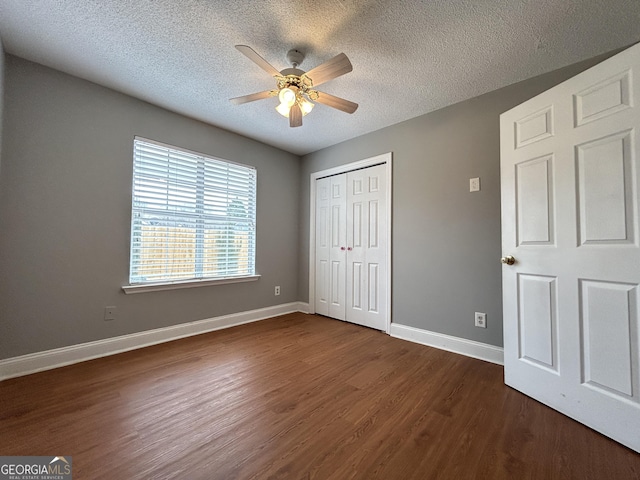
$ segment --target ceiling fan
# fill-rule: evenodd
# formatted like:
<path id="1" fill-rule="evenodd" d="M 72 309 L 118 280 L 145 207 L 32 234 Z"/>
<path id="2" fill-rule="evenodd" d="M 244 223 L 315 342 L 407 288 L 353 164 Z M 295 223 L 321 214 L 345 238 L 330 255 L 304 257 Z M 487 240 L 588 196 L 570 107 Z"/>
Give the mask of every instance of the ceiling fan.
<path id="1" fill-rule="evenodd" d="M 289 118 L 290 127 L 298 127 L 302 125 L 302 117 L 310 112 L 314 106 L 314 101 L 350 114 L 354 113 L 359 104 L 313 89 L 321 84 L 352 71 L 352 65 L 344 52 L 307 72 L 297 69 L 304 59 L 304 55 L 300 50 L 292 49 L 287 54 L 287 58 L 293 67 L 281 71 L 277 70 L 250 47 L 245 45 L 235 45 L 237 49 L 273 77 L 276 81 L 276 89 L 268 90 L 230 99 L 231 102 L 237 105 L 271 97 L 279 96 L 280 104 L 276 108 L 277 112 Z"/>

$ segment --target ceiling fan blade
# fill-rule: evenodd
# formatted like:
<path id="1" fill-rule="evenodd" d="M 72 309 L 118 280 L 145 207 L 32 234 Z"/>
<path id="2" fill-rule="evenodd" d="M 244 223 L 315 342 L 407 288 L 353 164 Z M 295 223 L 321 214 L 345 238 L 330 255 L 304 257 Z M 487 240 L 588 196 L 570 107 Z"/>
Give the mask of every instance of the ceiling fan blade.
<path id="1" fill-rule="evenodd" d="M 280 75 L 280 72 L 277 70 L 250 47 L 245 45 L 237 45 L 234 47 L 272 76 Z"/>
<path id="2" fill-rule="evenodd" d="M 330 80 L 345 74 L 351 72 L 353 68 L 351 63 L 344 53 L 341 53 L 324 63 L 316 67 L 305 73 L 305 76 L 309 77 L 312 81 L 314 86 L 317 86 Z"/>
<path id="3" fill-rule="evenodd" d="M 298 104 L 294 104 L 290 109 L 289 114 L 290 127 L 297 127 L 302 126 L 302 113 L 300 108 Z"/>
<path id="4" fill-rule="evenodd" d="M 238 105 L 262 99 L 267 98 L 271 96 L 274 96 L 278 93 L 273 91 L 269 90 L 233 98 L 230 99 L 230 102 L 236 105 Z"/>
<path id="5" fill-rule="evenodd" d="M 339 97 L 335 96 L 322 92 L 318 92 L 318 96 L 315 101 L 350 114 L 354 113 L 358 109 L 358 104 L 344 99 Z"/>

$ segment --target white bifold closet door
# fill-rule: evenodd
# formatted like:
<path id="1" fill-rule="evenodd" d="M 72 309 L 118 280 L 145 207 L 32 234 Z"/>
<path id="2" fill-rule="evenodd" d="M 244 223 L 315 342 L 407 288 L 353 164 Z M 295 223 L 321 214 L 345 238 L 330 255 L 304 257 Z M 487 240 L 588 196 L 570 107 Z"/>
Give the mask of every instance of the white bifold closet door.
<path id="1" fill-rule="evenodd" d="M 386 310 L 387 287 L 386 256 L 387 252 L 386 169 L 385 165 L 374 166 L 316 180 L 316 294 L 315 313 L 381 330 L 386 328 Z"/>

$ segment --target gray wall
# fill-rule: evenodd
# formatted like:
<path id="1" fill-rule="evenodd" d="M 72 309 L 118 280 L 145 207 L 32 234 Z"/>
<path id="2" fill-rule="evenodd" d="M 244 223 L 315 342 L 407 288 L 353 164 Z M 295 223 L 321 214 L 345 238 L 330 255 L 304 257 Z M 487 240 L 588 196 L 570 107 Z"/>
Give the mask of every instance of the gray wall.
<path id="1" fill-rule="evenodd" d="M 184 117 L 80 79 L 7 55 L 5 88 L 4 139 L 0 185 L 0 359 L 9 357 L 288 302 L 297 301 L 299 157 L 214 127 Z M 253 165 L 258 170 L 257 271 L 263 277 L 256 282 L 130 295 L 125 295 L 120 287 L 128 282 L 132 160 L 132 140 L 137 135 L 237 162 Z M 102 309 L 109 304 L 117 306 L 117 320 L 104 322 Z M 274 285 L 282 286 L 282 296 L 274 297 Z"/>
<path id="2" fill-rule="evenodd" d="M 5 66 L 5 54 L 1 38 L 0 39 L 0 176 L 2 173 L 2 147 L 4 115 L 4 88 Z M 0 230 L 1 232 L 1 225 Z"/>
<path id="3" fill-rule="evenodd" d="M 0 359 L 267 306 L 308 299 L 309 176 L 313 172 L 391 151 L 394 155 L 393 236 L 393 322 L 497 345 L 502 345 L 500 269 L 499 141 L 498 114 L 596 63 L 604 57 L 576 65 L 440 110 L 300 158 L 294 155 L 162 109 L 96 85 L 9 55 L 4 56 L 0 47 L 0 159 Z M 258 236 L 257 269 L 263 278 L 256 282 L 125 296 L 120 287 L 128 280 L 129 235 L 132 161 L 132 141 L 135 134 L 241 163 L 254 165 L 258 170 Z M 473 311 L 487 312 L 489 328 L 483 331 L 472 326 Z M 102 321 L 104 306 L 117 305 L 117 320 L 109 322 Z M 477 176 L 482 178 L 482 192 L 468 193 L 468 178 Z M 273 286 L 282 286 L 282 296 L 274 297 Z"/>
<path id="4" fill-rule="evenodd" d="M 309 209 L 309 179 L 311 173 L 388 152 L 393 152 L 393 173 L 392 322 L 498 346 L 502 346 L 500 192 L 499 114 L 513 107 L 604 59 L 606 55 L 601 57 L 507 87 L 440 110 L 304 156 L 301 170 L 299 295 L 302 300 L 308 301 Z M 473 326 L 475 311 L 487 313 L 488 329 L 481 329 Z M 481 177 L 481 192 L 469 193 L 469 179 L 473 177 Z"/>

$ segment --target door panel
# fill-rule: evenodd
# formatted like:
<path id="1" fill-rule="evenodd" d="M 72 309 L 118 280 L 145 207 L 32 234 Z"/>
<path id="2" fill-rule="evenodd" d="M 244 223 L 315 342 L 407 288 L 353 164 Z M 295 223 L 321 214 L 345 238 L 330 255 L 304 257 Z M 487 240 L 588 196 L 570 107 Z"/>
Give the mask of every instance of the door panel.
<path id="1" fill-rule="evenodd" d="M 516 165 L 516 192 L 517 214 L 517 245 L 554 244 L 553 203 L 553 180 L 552 176 L 553 166 L 553 156 L 550 155 L 526 161 Z"/>
<path id="2" fill-rule="evenodd" d="M 380 233 L 379 228 L 379 200 L 371 200 L 369 203 L 368 245 L 369 248 L 379 248 L 379 237 Z"/>
<path id="3" fill-rule="evenodd" d="M 331 186 L 332 237 L 331 252 L 332 273 L 331 280 L 331 296 L 328 315 L 334 318 L 345 320 L 346 316 L 346 293 L 345 289 L 346 263 L 346 206 L 347 193 L 346 188 L 346 180 L 343 175 L 342 176 L 329 177 L 329 182 Z"/>
<path id="4" fill-rule="evenodd" d="M 638 243 L 638 225 L 640 172 L 637 164 L 640 142 L 640 112 L 634 102 L 640 97 L 640 44 L 627 50 L 509 111 L 501 116 L 502 243 L 504 255 L 514 255 L 516 264 L 503 267 L 503 290 L 505 383 L 640 452 L 640 344 L 638 292 L 640 281 L 640 247 Z"/>
<path id="5" fill-rule="evenodd" d="M 379 314 L 380 312 L 379 307 L 380 293 L 380 275 L 379 273 L 380 269 L 380 265 L 376 263 L 369 263 L 369 267 L 368 284 L 369 288 L 368 305 L 368 312 L 371 314 Z"/>
<path id="6" fill-rule="evenodd" d="M 386 235 L 381 232 L 386 230 L 385 192 L 382 186 L 386 184 L 386 165 L 375 166 L 347 173 L 347 202 L 352 215 L 348 220 L 347 285 L 348 296 L 347 311 L 347 320 L 356 323 L 373 328 L 384 330 L 386 326 L 384 299 L 386 298 L 386 284 L 380 280 L 385 277 L 386 253 Z"/>
<path id="7" fill-rule="evenodd" d="M 345 316 L 346 237 L 346 179 L 340 176 L 317 179 L 316 186 L 316 280 L 315 311 L 320 314 L 343 320 Z"/>
<path id="8" fill-rule="evenodd" d="M 575 118 L 575 125 L 579 126 L 589 122 L 599 120 L 631 107 L 630 98 L 630 93 L 632 89 L 630 78 L 630 70 L 625 70 L 619 74 L 609 78 L 590 87 L 576 94 L 574 98 Z"/>
<path id="9" fill-rule="evenodd" d="M 548 138 L 553 135 L 553 109 L 551 105 L 538 111 L 528 115 L 515 122 L 515 147 L 519 148 L 542 140 Z"/>
<path id="10" fill-rule="evenodd" d="M 635 166 L 631 153 L 631 130 L 623 132 L 577 146 L 577 155 L 580 237 L 580 244 L 625 243 L 633 243 L 634 222 L 633 213 L 633 198 L 635 194 L 632 178 L 632 172 Z"/>
<path id="11" fill-rule="evenodd" d="M 633 342 L 632 337 L 638 333 L 637 298 L 638 286 L 620 283 L 589 281 L 581 281 L 581 322 L 583 352 L 583 380 L 588 384 L 628 399 L 633 397 L 633 358 L 638 358 L 637 342 Z"/>
<path id="12" fill-rule="evenodd" d="M 317 268 L 317 274 L 318 278 L 317 283 L 317 302 L 325 308 L 324 315 L 328 314 L 328 289 L 329 285 L 328 270 L 328 260 L 319 260 Z M 318 307 L 316 309 L 317 312 L 322 314 L 323 312 L 318 311 Z"/>
<path id="13" fill-rule="evenodd" d="M 362 273 L 363 265 L 359 262 L 350 262 L 352 270 L 351 275 L 352 283 L 352 287 L 350 290 L 352 296 L 351 297 L 350 305 L 352 309 L 360 310 L 363 308 L 362 301 L 363 282 Z"/>
<path id="14" fill-rule="evenodd" d="M 319 179 L 316 184 L 316 227 L 315 232 L 316 258 L 315 311 L 319 314 L 328 315 L 329 311 L 329 302 L 330 280 L 329 272 L 330 256 L 330 236 L 331 234 L 329 208 L 330 208 L 329 195 L 330 184 L 328 179 Z"/>
<path id="15" fill-rule="evenodd" d="M 520 347 L 519 358 L 553 371 L 557 373 L 557 279 L 553 277 L 536 275 L 528 275 L 524 274 L 518 276 L 519 317 Z"/>
<path id="16" fill-rule="evenodd" d="M 351 222 L 352 226 L 352 247 L 362 247 L 362 230 L 363 226 L 362 221 L 362 202 L 352 202 L 352 218 Z"/>

